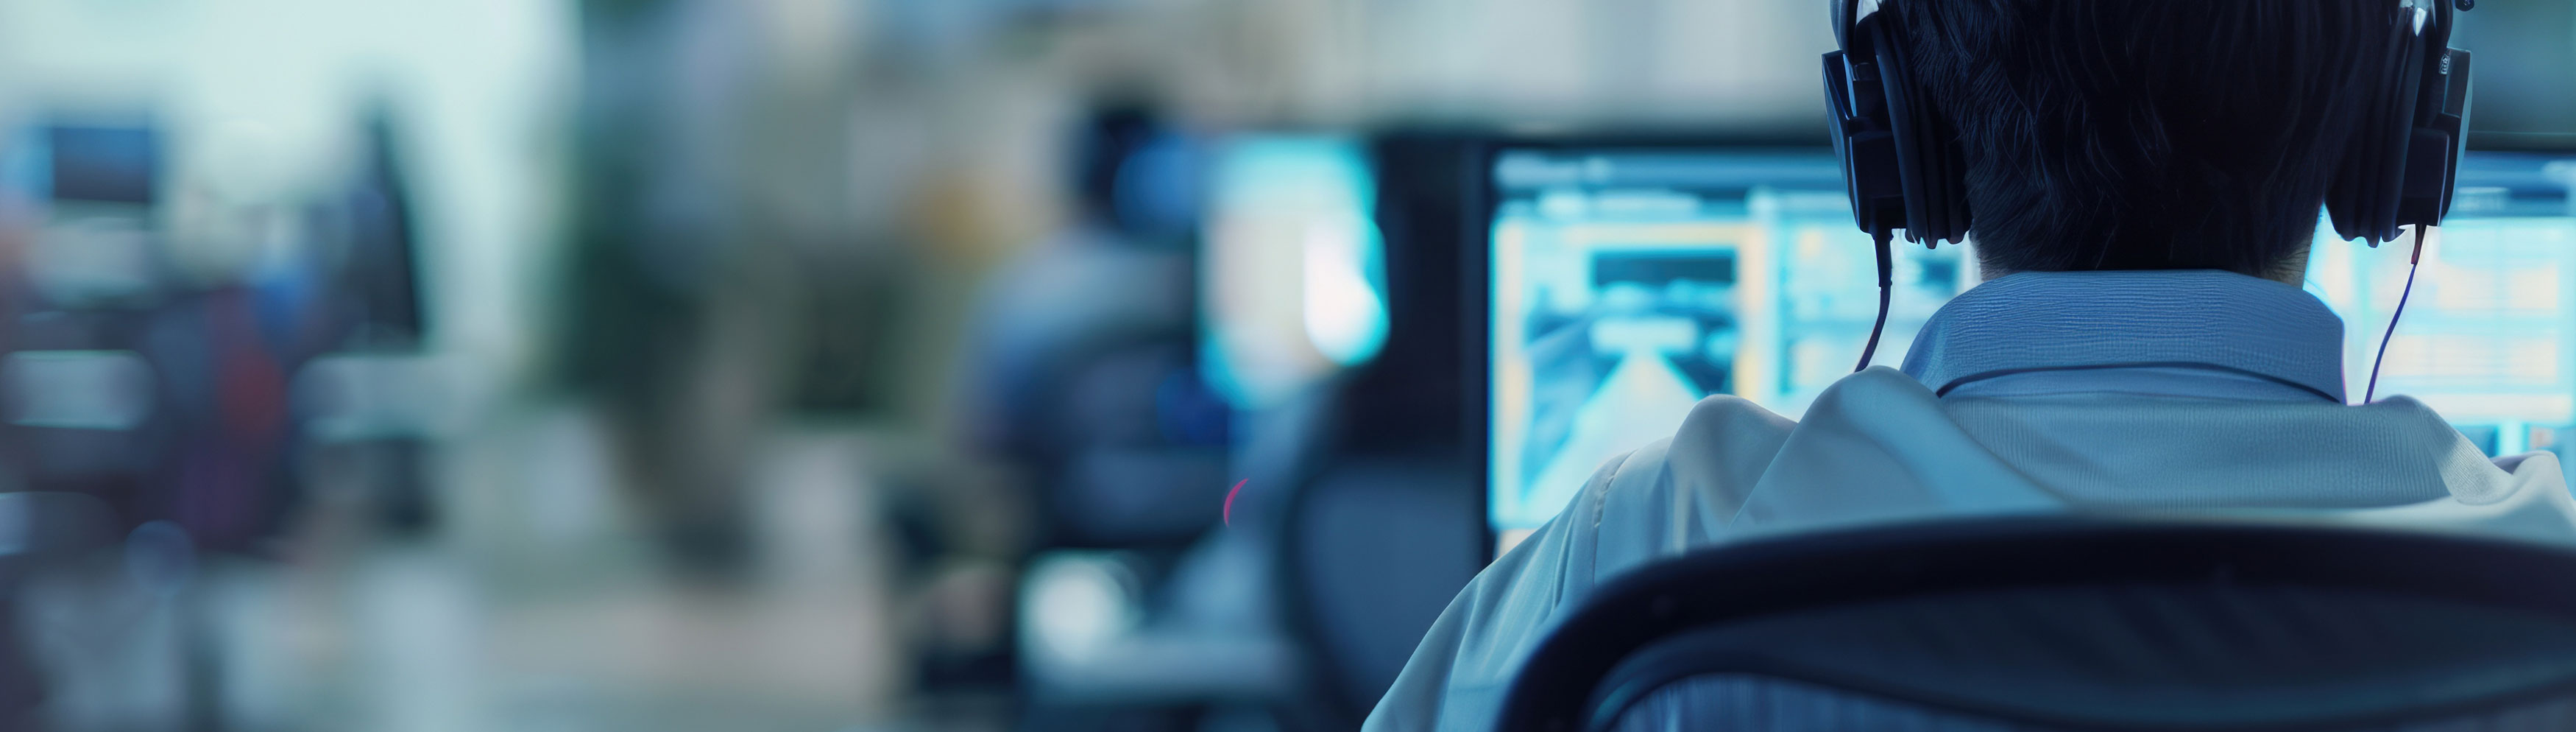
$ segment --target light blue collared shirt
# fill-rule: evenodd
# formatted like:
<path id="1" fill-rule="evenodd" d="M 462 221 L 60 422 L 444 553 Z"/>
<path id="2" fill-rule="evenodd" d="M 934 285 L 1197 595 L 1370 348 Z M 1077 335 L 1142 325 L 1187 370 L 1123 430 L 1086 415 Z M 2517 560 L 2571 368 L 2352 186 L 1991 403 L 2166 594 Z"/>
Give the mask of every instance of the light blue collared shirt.
<path id="1" fill-rule="evenodd" d="M 1901 369 L 1942 396 L 1972 398 L 2096 392 L 2271 401 L 2344 401 L 2341 319 L 2300 287 L 2216 269 L 2149 271 L 2023 272 L 1988 281 L 1951 300 L 1925 324 Z"/>

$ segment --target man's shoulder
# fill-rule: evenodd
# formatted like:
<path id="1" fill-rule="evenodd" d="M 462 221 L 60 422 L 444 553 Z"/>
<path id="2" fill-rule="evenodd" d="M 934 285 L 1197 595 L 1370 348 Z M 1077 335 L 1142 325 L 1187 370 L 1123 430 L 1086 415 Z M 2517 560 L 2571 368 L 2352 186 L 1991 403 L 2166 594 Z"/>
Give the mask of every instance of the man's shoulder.
<path id="1" fill-rule="evenodd" d="M 1739 396 L 1721 395 L 1705 398 L 1694 407 L 1674 436 L 1666 455 L 1676 488 L 1722 497 L 1732 496 L 1736 505 L 1770 464 L 1798 423 Z"/>
<path id="2" fill-rule="evenodd" d="M 1797 423 L 1742 397 L 1714 394 L 1697 402 L 1673 435 L 1607 461 L 1587 487 L 1611 495 L 1630 494 L 1649 489 L 1694 489 L 1713 479 L 1756 476 L 1775 457 Z"/>
<path id="3" fill-rule="evenodd" d="M 1584 535 L 1597 532 L 1598 568 L 1608 574 L 1654 557 L 1718 540 L 1759 478 L 1797 424 L 1746 399 L 1725 395 L 1709 397 L 1697 404 L 1674 435 L 1605 463 L 1575 506 L 1574 530 Z"/>
<path id="4" fill-rule="evenodd" d="M 1748 437 L 1776 436 L 1783 439 L 1798 423 L 1742 397 L 1722 394 L 1707 397 L 1695 404 L 1676 434 L 1674 442 L 1726 446 L 1730 440 L 1741 440 Z"/>

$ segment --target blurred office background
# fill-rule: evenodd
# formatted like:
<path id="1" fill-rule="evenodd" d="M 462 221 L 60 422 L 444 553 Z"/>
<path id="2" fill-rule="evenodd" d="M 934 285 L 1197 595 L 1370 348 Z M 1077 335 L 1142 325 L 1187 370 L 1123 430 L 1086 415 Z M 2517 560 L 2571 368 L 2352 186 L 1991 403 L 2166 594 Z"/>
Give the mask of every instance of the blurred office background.
<path id="1" fill-rule="evenodd" d="M 1761 0 L 0 0 L 0 730 L 1352 730 L 1433 617 L 1496 549 L 1553 510 L 1543 489 L 1487 462 L 1495 450 L 1624 449 L 1635 428 L 1595 434 L 1579 414 L 1665 414 L 1703 393 L 1741 392 L 1793 413 L 1820 383 L 1807 362 L 1847 360 L 1848 307 L 1869 295 L 1866 273 L 1825 261 L 1845 239 L 1823 143 L 1816 60 L 1832 43 L 1818 6 Z M 2576 77 L 2576 5 L 2497 0 L 2484 73 L 2523 75 L 2488 140 L 2519 155 L 2480 201 L 2532 258 L 2576 251 L 2566 194 L 2576 95 L 2530 94 Z M 2464 428 L 2496 448 L 2551 449 L 2576 396 L 2576 262 L 2513 303 L 2463 298 L 2456 320 L 2505 306 L 2550 362 L 2528 376 L 2565 399 L 2531 408 L 2523 392 L 2481 395 L 2499 416 Z M 1561 333 L 1533 378 L 1487 317 L 1509 300 Z M 1909 260 L 1913 320 L 1975 279 L 1947 252 Z M 1586 257 L 1589 278 L 1517 301 L 1517 262 Z M 2385 258 L 2355 255 L 2320 289 L 2367 313 Z"/>

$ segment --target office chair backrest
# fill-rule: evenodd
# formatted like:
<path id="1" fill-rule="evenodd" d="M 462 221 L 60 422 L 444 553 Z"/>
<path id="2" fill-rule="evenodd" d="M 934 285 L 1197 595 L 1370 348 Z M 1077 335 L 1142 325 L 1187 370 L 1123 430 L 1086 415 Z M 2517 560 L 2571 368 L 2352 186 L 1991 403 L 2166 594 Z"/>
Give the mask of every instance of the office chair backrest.
<path id="1" fill-rule="evenodd" d="M 2028 518 L 1922 524 L 1791 537 L 1704 551 L 1641 569 L 1608 585 L 1554 631 L 1529 658 L 1506 700 L 1501 730 L 2398 730 L 2576 729 L 2576 552 L 2551 547 L 2428 534 L 2247 523 L 2192 523 Z"/>
<path id="2" fill-rule="evenodd" d="M 1470 478 L 1440 460 L 1375 458 L 1336 461 L 1296 489 L 1283 536 L 1282 557 L 1290 627 L 1311 655 L 1312 669 L 1332 716 L 1355 727 L 1391 685 L 1433 622 L 1485 562 L 1481 503 Z"/>

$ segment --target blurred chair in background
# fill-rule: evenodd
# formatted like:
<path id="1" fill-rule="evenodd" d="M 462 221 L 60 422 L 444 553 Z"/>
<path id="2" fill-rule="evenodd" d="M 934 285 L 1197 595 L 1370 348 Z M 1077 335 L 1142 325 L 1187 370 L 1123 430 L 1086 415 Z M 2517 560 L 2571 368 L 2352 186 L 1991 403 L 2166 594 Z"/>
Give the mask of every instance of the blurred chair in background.
<path id="1" fill-rule="evenodd" d="M 165 179 L 160 129 L 147 122 L 48 122 L 7 151 L 41 160 L 35 179 L 6 182 L 41 201 L 20 258 L 1 266 L 0 356 L 0 552 L 12 566 L 1 590 L 18 658 L 39 657 L 43 677 L 11 688 L 67 690 L 43 702 L 49 724 L 70 730 L 169 724 L 204 726 L 216 713 L 217 664 L 210 661 L 209 617 L 192 586 L 198 549 L 238 556 L 274 557 L 307 509 L 316 481 L 415 526 L 425 517 L 417 467 L 423 381 L 377 379 L 385 369 L 358 370 L 335 354 L 414 348 L 423 331 L 405 181 L 385 122 L 378 120 L 361 136 L 369 154 L 346 180 L 326 180 L 285 197 L 230 200 Z M 399 456 L 359 483 L 307 459 L 340 446 L 386 447 Z M 352 378 L 332 389 L 293 389 L 310 371 Z M 410 410 L 383 410 L 386 400 L 414 400 Z"/>
<path id="2" fill-rule="evenodd" d="M 0 383 L 8 411 L 0 452 L 30 488 L 82 492 L 108 501 L 121 522 L 172 520 L 209 548 L 254 551 L 284 528 L 304 497 L 303 458 L 317 429 L 327 441 L 418 436 L 417 412 L 388 415 L 351 399 L 432 401 L 418 382 L 379 380 L 298 400 L 290 385 L 312 364 L 351 351 L 386 353 L 415 347 L 423 333 L 409 206 L 391 134 L 381 117 L 362 127 L 366 157 L 348 180 L 324 182 L 308 200 L 194 201 L 184 214 L 162 204 L 176 184 L 162 180 L 159 132 L 151 126 L 52 124 L 31 145 L 51 169 L 37 187 L 50 200 L 28 266 L 17 270 L 9 294 L 18 313 L 0 344 Z M 378 481 L 396 485 L 389 499 L 415 524 L 423 511 L 412 458 Z M 394 439 L 387 449 L 409 457 L 418 451 Z"/>
<path id="3" fill-rule="evenodd" d="M 1452 466 L 1435 461 L 1392 458 L 1336 459 L 1295 490 L 1281 542 L 1287 623 L 1306 659 L 1314 713 L 1336 729 L 1355 729 L 1402 669 L 1422 635 L 1482 562 L 1483 529 L 1473 480 Z"/>
<path id="4" fill-rule="evenodd" d="M 1219 144 L 1202 292 L 1201 363 L 1235 415 L 1224 476 L 1203 487 L 1243 486 L 1229 504 L 1204 513 L 1230 520 L 1177 553 L 1060 551 L 1041 557 L 1023 586 L 1021 651 L 1033 701 L 1031 728 L 1057 708 L 1130 709 L 1132 716 L 1087 718 L 1098 728 L 1335 730 L 1353 728 L 1401 668 L 1424 629 L 1481 563 L 1486 540 L 1465 442 L 1471 386 L 1461 383 L 1468 312 L 1459 287 L 1469 249 L 1460 235 L 1466 176 L 1482 157 L 1472 135 L 1403 132 L 1372 141 L 1296 135 L 1238 135 Z"/>
<path id="5" fill-rule="evenodd" d="M 1278 551 L 1288 627 L 1303 650 L 1317 714 L 1336 729 L 1355 728 L 1390 685 L 1433 620 L 1484 563 L 1489 545 L 1480 490 L 1475 484 L 1473 419 L 1481 386 L 1466 358 L 1482 317 L 1466 300 L 1461 286 L 1476 272 L 1476 253 L 1462 224 L 1484 158 L 1482 137 L 1461 131 L 1397 130 L 1378 135 L 1368 146 L 1376 181 L 1372 219 L 1384 239 L 1388 328 L 1384 349 L 1372 360 L 1331 383 L 1325 393 L 1340 406 L 1307 436 L 1312 464 L 1290 488 Z"/>
<path id="6" fill-rule="evenodd" d="M 177 423 L 167 402 L 171 388 L 144 355 L 155 322 L 186 301 L 158 250 L 165 238 L 160 213 L 163 162 L 159 133 L 148 120 L 112 120 L 29 124 L 9 145 L 10 157 L 40 161 L 21 167 L 26 179 L 7 182 L 34 206 L 23 230 L 25 245 L 0 291 L 10 301 L 6 337 L 0 340 L 0 405 L 8 411 L 0 425 L 0 461 L 22 489 L 84 493 L 106 501 L 119 521 L 136 522 L 170 515 L 177 501 L 159 478 L 169 467 Z"/>

